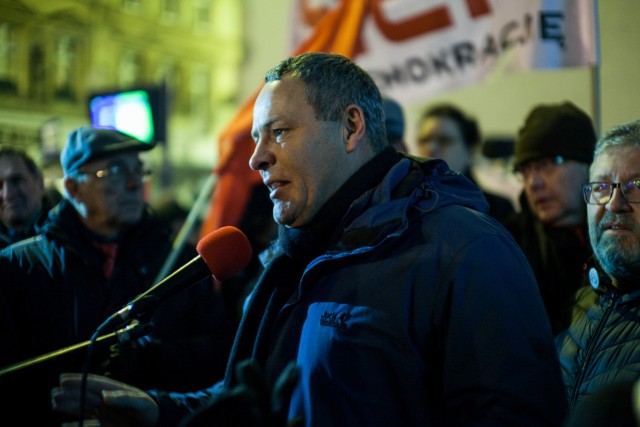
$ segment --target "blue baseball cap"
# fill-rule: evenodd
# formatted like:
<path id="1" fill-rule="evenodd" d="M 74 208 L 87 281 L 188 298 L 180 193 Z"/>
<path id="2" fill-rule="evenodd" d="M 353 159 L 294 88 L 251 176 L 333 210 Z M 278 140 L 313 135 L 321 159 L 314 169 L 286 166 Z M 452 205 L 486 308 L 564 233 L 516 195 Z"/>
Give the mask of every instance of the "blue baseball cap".
<path id="1" fill-rule="evenodd" d="M 131 152 L 147 151 L 155 147 L 155 144 L 143 142 L 127 134 L 112 129 L 96 128 L 89 126 L 84 126 L 70 132 L 66 146 L 62 150 L 60 157 L 61 166 L 65 175 L 68 175 L 78 171 L 81 166 L 90 162 L 120 154 Z"/>

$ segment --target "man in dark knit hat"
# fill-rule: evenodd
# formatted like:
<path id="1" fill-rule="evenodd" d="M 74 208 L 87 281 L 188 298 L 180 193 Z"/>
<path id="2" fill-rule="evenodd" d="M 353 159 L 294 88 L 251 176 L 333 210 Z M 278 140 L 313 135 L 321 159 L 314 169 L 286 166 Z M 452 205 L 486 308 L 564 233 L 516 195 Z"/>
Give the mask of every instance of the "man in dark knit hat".
<path id="1" fill-rule="evenodd" d="M 149 209 L 144 197 L 144 179 L 147 174 L 140 154 L 154 147 L 121 132 L 84 126 L 71 132 L 60 158 L 63 173 L 64 198 L 50 213 L 39 235 L 7 247 L 0 254 L 0 369 L 89 340 L 96 329 L 109 317 L 152 286 L 172 246 L 170 230 Z M 235 331 L 224 311 L 224 301 L 216 292 L 210 277 L 159 304 L 150 314 L 138 320 L 150 326 L 150 333 L 139 338 L 125 339 L 116 346 L 97 344 L 91 359 L 91 371 L 130 381 L 145 387 L 196 387 L 206 385 L 222 376 Z M 83 370 L 86 350 L 63 354 L 46 363 L 39 363 L 6 376 L 0 376 L 0 386 L 5 393 L 0 408 L 7 418 L 20 419 L 15 425 L 59 426 L 62 422 L 51 413 L 49 393 L 61 373 L 70 369 Z M 178 267 L 198 254 L 190 246 L 177 263 Z"/>
<path id="2" fill-rule="evenodd" d="M 522 210 L 506 221 L 506 225 L 523 249 L 534 271 L 554 333 L 558 333 L 566 328 L 569 317 L 569 298 L 584 282 L 584 268 L 591 254 L 586 226 L 586 211 L 579 186 L 587 181 L 589 166 L 592 160 L 596 137 L 592 121 L 586 113 L 570 102 L 563 103 L 539 105 L 530 112 L 519 132 L 515 145 L 514 170 L 522 179 L 523 189 L 520 199 Z"/>

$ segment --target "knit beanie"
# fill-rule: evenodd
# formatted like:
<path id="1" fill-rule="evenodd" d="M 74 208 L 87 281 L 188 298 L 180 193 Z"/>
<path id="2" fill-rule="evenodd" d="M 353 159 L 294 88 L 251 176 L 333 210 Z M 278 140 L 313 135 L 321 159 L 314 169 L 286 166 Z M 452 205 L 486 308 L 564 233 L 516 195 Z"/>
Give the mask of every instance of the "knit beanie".
<path id="1" fill-rule="evenodd" d="M 589 164 L 592 162 L 595 145 L 597 139 L 592 121 L 586 113 L 569 101 L 559 104 L 539 105 L 531 111 L 525 121 L 524 126 L 520 129 L 515 146 L 514 169 L 532 160 L 559 156 Z"/>

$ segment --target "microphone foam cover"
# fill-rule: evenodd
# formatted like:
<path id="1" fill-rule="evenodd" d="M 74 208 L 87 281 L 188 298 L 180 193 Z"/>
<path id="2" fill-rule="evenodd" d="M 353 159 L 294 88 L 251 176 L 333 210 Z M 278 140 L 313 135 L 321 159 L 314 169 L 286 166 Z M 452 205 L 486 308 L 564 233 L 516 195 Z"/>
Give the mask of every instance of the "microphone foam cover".
<path id="1" fill-rule="evenodd" d="M 237 228 L 232 226 L 225 226 L 213 231 L 205 236 L 197 243 L 196 250 L 208 267 L 212 274 L 217 280 L 221 281 L 233 276 L 246 267 L 250 260 L 252 255 L 252 248 L 245 234 Z"/>

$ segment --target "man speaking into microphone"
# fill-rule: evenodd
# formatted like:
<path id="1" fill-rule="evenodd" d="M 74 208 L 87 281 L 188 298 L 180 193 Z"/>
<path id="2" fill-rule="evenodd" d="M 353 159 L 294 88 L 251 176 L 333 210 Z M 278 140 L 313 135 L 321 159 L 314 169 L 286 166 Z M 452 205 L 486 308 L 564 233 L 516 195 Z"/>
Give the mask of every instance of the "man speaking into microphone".
<path id="1" fill-rule="evenodd" d="M 150 289 L 172 247 L 170 232 L 153 214 L 144 201 L 143 182 L 147 174 L 141 155 L 154 147 L 117 131 L 82 127 L 71 132 L 60 157 L 64 178 L 64 199 L 52 212 L 38 236 L 6 248 L 0 255 L 0 370 L 4 367 L 89 340 L 97 327 L 126 304 Z M 150 334 L 113 346 L 94 346 L 91 370 L 144 387 L 164 387 L 186 389 L 205 386 L 222 376 L 236 326 L 225 311 L 221 296 L 216 293 L 206 268 L 185 282 L 184 290 L 161 302 L 139 320 L 151 328 Z M 60 426 L 60 420 L 51 413 L 49 392 L 61 371 L 82 371 L 86 351 L 76 354 L 64 354 L 46 363 L 38 363 L 0 378 L 3 393 L 0 408 L 6 419 L 17 418 L 16 425 Z M 195 248 L 188 248 L 177 263 L 178 267 L 197 255 Z"/>
<path id="2" fill-rule="evenodd" d="M 487 426 L 518 427 L 560 426 L 566 406 L 550 325 L 528 262 L 508 231 L 487 214 L 488 206 L 480 190 L 463 176 L 452 171 L 443 160 L 406 157 L 387 144 L 381 93 L 369 75 L 350 59 L 336 54 L 312 52 L 285 59 L 265 74 L 265 82 L 254 104 L 251 135 L 255 143 L 249 166 L 260 173 L 273 203 L 272 217 L 278 224 L 278 239 L 267 253 L 265 268 L 248 298 L 223 381 L 193 393 L 178 393 L 171 390 L 144 390 L 101 376 L 86 376 L 84 383 L 76 372 L 63 375 L 57 388 L 52 391 L 52 404 L 57 411 L 98 420 L 103 427 L 214 427 L 241 426 L 264 427 L 390 426 L 469 427 Z"/>

